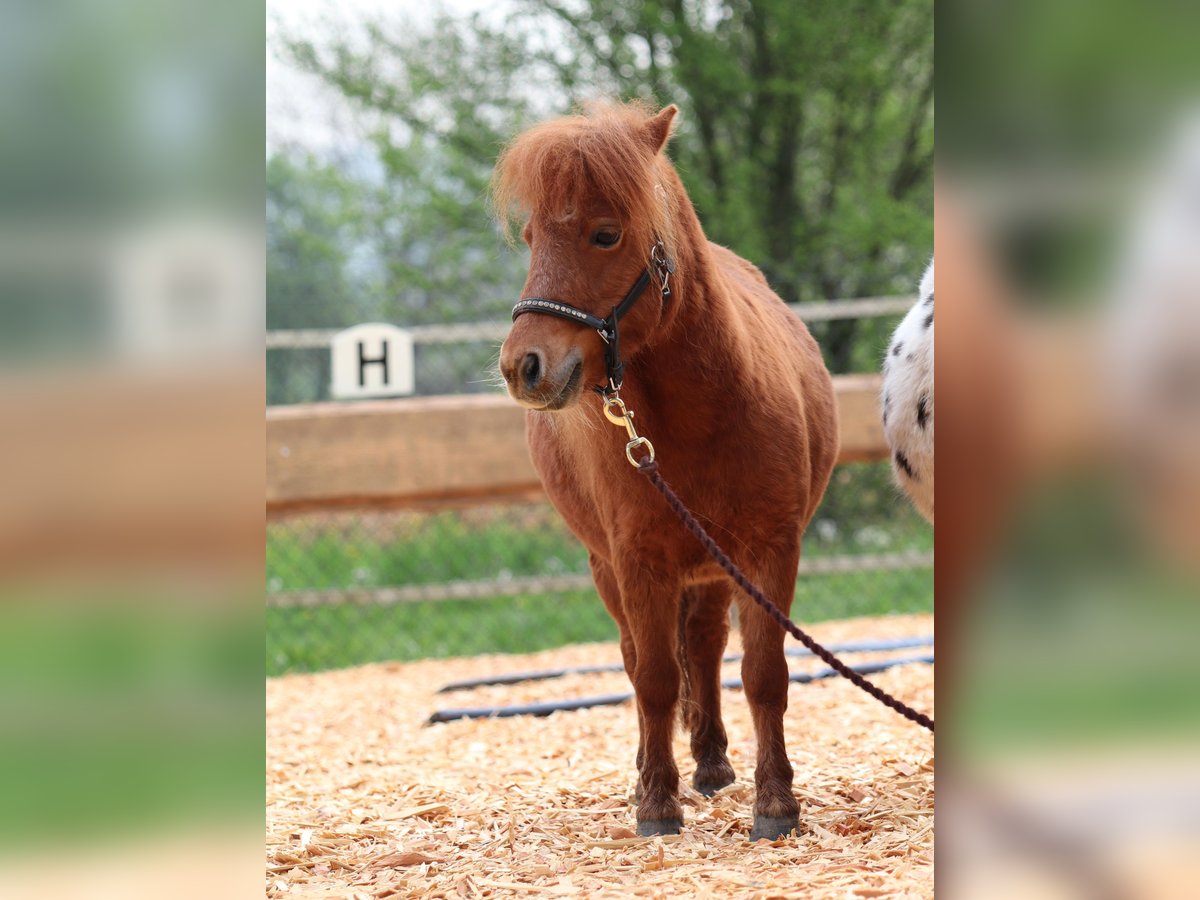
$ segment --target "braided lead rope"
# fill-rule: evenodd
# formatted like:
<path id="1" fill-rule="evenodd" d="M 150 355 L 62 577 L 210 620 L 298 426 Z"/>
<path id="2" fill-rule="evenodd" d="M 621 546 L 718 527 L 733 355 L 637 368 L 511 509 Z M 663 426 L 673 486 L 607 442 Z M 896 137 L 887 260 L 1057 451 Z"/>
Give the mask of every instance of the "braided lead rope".
<path id="1" fill-rule="evenodd" d="M 710 555 L 742 589 L 783 628 L 834 670 L 880 702 L 915 723 L 934 733 L 934 719 L 910 707 L 873 684 L 840 660 L 796 625 L 754 584 L 750 581 L 715 542 L 662 477 L 652 454 L 637 463 L 638 471 L 645 475 L 673 509 L 681 521 L 698 539 Z"/>

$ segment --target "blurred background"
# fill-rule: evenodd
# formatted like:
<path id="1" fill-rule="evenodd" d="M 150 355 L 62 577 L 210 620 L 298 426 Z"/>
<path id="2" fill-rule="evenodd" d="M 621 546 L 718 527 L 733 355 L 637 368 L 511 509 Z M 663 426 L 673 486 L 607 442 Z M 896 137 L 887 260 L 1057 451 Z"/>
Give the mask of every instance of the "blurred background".
<path id="1" fill-rule="evenodd" d="M 373 320 L 403 326 L 414 338 L 415 395 L 496 394 L 495 358 L 529 261 L 526 249 L 506 246 L 488 209 L 487 188 L 493 162 L 506 141 L 524 127 L 590 99 L 614 97 L 682 108 L 670 151 L 710 237 L 758 264 L 778 292 L 809 322 L 835 375 L 875 374 L 891 331 L 910 304 L 932 249 L 933 47 L 931 3 L 649 2 L 461 2 L 439 5 L 360 2 L 277 4 L 269 8 L 267 167 L 267 396 L 268 400 L 267 673 L 306 671 L 379 660 L 534 650 L 582 641 L 615 640 L 616 630 L 592 588 L 584 551 L 530 483 L 517 498 L 508 472 L 456 490 L 380 491 L 373 504 L 342 509 L 349 488 L 312 489 L 327 478 L 314 447 L 322 447 L 326 467 L 358 467 L 360 496 L 380 466 L 419 465 L 445 448 L 410 449 L 411 460 L 368 460 L 320 436 L 365 427 L 366 418 L 332 404 L 330 339 L 338 329 Z M 875 417 L 875 381 L 855 382 L 865 428 L 878 438 L 839 470 L 808 535 L 794 612 L 801 621 L 932 609 L 932 533 L 894 489 Z M 455 431 L 453 441 L 483 454 L 498 438 L 483 427 Z"/>
<path id="2" fill-rule="evenodd" d="M 262 573 L 263 93 L 262 10 L 242 3 L 122 0 L 68 3 L 5 5 L 0 32 L 0 418 L 0 893 L 6 897 L 229 897 L 259 890 L 262 810 Z"/>
<path id="3" fill-rule="evenodd" d="M 1200 833 L 1200 603 L 1200 118 L 1200 61 L 1193 39 L 1200 25 L 1194 5 L 1058 2 L 955 3 L 938 6 L 939 113 L 937 194 L 939 461 L 938 599 L 940 736 L 938 886 L 952 896 L 1181 897 L 1195 894 Z"/>

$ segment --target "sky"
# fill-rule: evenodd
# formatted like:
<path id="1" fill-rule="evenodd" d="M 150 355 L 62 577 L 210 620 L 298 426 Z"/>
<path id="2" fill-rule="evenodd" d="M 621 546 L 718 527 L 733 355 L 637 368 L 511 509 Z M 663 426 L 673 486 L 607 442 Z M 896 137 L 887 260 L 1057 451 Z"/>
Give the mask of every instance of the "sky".
<path id="1" fill-rule="evenodd" d="M 366 19 L 376 16 L 415 20 L 428 19 L 440 9 L 465 15 L 477 10 L 501 17 L 512 4 L 508 0 L 346 0 L 267 0 L 266 104 L 267 116 L 266 137 L 268 154 L 285 147 L 309 150 L 324 155 L 352 153 L 358 141 L 353 115 L 332 91 L 326 88 L 314 77 L 298 70 L 280 57 L 277 46 L 281 34 L 290 33 L 312 38 L 320 43 L 321 36 L 342 28 L 353 31 Z"/>

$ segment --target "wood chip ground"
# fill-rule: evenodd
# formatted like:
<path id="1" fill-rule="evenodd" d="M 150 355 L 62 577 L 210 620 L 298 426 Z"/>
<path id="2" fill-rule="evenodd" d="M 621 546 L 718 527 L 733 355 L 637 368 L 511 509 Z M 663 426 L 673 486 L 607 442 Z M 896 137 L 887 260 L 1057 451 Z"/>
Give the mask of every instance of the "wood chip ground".
<path id="1" fill-rule="evenodd" d="M 435 708 L 510 704 L 624 691 L 629 687 L 623 674 L 579 676 L 441 695 L 434 692 L 448 681 L 497 673 L 618 661 L 616 645 L 590 644 L 527 655 L 372 665 L 320 674 L 287 676 L 267 681 L 266 892 L 268 897 L 343 898 L 483 898 L 523 896 L 823 898 L 930 897 L 933 893 L 934 760 L 932 736 L 883 707 L 842 679 L 791 686 L 787 736 L 801 811 L 802 834 L 772 843 L 749 844 L 755 747 L 749 712 L 741 692 L 724 692 L 724 713 L 737 782 L 710 800 L 684 788 L 685 832 L 670 838 L 637 839 L 631 802 L 637 730 L 632 704 L 530 718 L 490 719 L 426 726 L 426 719 Z M 932 616 L 914 615 L 829 622 L 811 629 L 819 641 L 835 642 L 932 634 Z M 934 667 L 909 664 L 870 677 L 879 685 L 919 709 L 933 711 Z M 684 783 L 693 772 L 686 736 L 679 734 L 674 748 Z M 792 659 L 793 671 L 821 667 L 811 660 Z"/>

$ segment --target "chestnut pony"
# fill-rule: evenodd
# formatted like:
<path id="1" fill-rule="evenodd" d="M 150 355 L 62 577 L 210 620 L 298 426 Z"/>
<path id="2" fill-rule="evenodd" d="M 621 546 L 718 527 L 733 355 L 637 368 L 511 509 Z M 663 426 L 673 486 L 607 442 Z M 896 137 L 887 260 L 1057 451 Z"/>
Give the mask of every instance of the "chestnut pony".
<path id="1" fill-rule="evenodd" d="M 496 208 L 506 223 L 519 216 L 532 257 L 523 296 L 550 299 L 603 319 L 648 270 L 656 277 L 619 324 L 625 403 L 636 412 L 639 430 L 653 441 L 662 474 L 735 561 L 786 613 L 792 604 L 802 534 L 827 485 L 837 452 L 836 411 L 831 379 L 813 337 L 771 289 L 757 267 L 707 240 L 683 185 L 663 152 L 677 109 L 673 105 L 652 116 L 637 105 L 612 105 L 539 125 L 515 138 L 498 161 L 493 185 Z M 517 317 L 500 353 L 500 368 L 512 397 L 525 408 L 531 457 L 552 502 L 587 549 L 596 588 L 618 626 L 625 669 L 635 689 L 639 723 L 637 824 L 639 835 L 677 834 L 683 826 L 671 732 L 680 703 L 696 765 L 693 786 L 707 796 L 734 781 L 720 709 L 720 665 L 728 634 L 733 586 L 625 457 L 626 432 L 607 423 L 592 388 L 606 384 L 605 343 L 593 328 L 555 316 L 532 314 Z M 783 729 L 789 687 L 782 629 L 739 591 L 739 618 L 744 650 L 742 673 L 758 741 L 753 839 L 776 838 L 799 826 Z M 655 245 L 675 262 L 669 293 L 662 290 L 663 271 L 650 258 Z"/>

